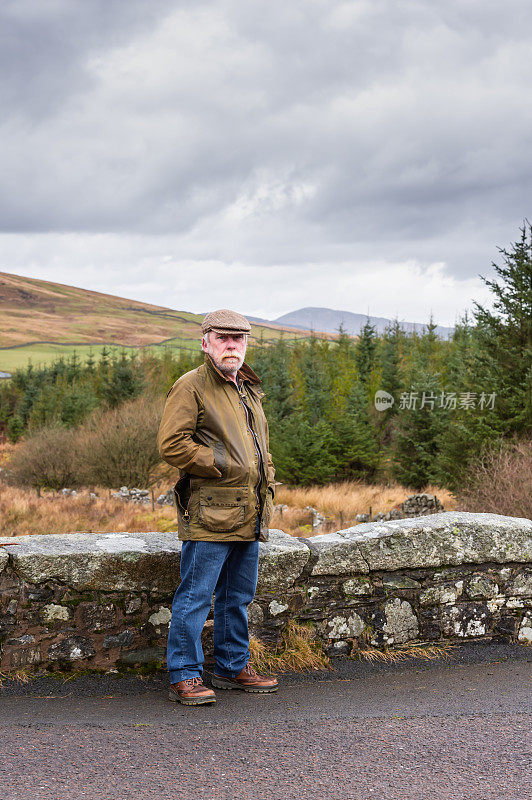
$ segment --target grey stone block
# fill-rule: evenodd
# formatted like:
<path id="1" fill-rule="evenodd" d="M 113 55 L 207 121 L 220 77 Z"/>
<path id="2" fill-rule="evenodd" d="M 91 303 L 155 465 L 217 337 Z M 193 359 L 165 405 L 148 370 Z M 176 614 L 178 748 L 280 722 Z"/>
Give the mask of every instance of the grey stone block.
<path id="1" fill-rule="evenodd" d="M 120 634 L 116 635 L 109 635 L 104 638 L 103 645 L 103 649 L 108 649 L 116 647 L 129 646 L 132 642 L 134 638 L 134 632 L 130 630 L 123 630 Z"/>
<path id="2" fill-rule="evenodd" d="M 507 593 L 509 594 L 521 596 L 532 597 L 532 573 L 524 571 L 517 574 L 513 579 L 507 588 Z"/>
<path id="3" fill-rule="evenodd" d="M 318 536 L 309 537 L 307 541 L 313 556 L 317 556 L 317 561 L 312 569 L 311 576 L 321 575 L 344 576 L 368 572 L 368 566 L 361 554 L 357 543 L 337 533 L 331 533 Z"/>
<path id="4" fill-rule="evenodd" d="M 149 591 L 153 594 L 163 594 L 175 590 L 179 581 L 179 566 L 181 543 L 174 533 L 110 533 L 24 536 L 17 539 L 17 546 L 6 548 L 12 557 L 15 571 L 26 582 L 36 584 L 52 579 L 66 584 L 76 589 L 124 590 Z"/>
<path id="5" fill-rule="evenodd" d="M 295 538 L 279 530 L 269 530 L 269 541 L 259 543 L 259 570 L 257 594 L 281 594 L 294 585 L 295 581 L 299 578 L 310 557 L 310 549 Z"/>
<path id="6" fill-rule="evenodd" d="M 526 562 L 532 560 L 532 520 L 508 517 L 492 514 L 457 512 L 446 512 L 427 516 L 379 523 L 362 524 L 330 535 L 339 536 L 356 545 L 371 570 L 390 570 L 490 562 L 504 563 L 509 561 Z"/>
<path id="7" fill-rule="evenodd" d="M 91 642 L 86 638 L 74 635 L 66 637 L 59 642 L 50 646 L 48 653 L 48 657 L 49 661 L 64 660 L 74 661 L 93 657 L 95 652 Z"/>
<path id="8" fill-rule="evenodd" d="M 403 589 L 417 589 L 421 588 L 421 583 L 407 576 L 401 575 L 388 575 L 383 578 L 382 584 L 384 588 L 392 590 Z"/>
<path id="9" fill-rule="evenodd" d="M 127 665 L 144 664 L 149 664 L 154 662 L 161 661 L 166 657 L 166 648 L 159 646 L 156 647 L 148 648 L 126 652 L 120 655 L 120 662 L 121 662 Z"/>
<path id="10" fill-rule="evenodd" d="M 479 598 L 484 599 L 488 599 L 496 597 L 499 593 L 499 586 L 493 579 L 488 576 L 479 574 L 471 577 L 466 583 L 466 593 L 473 599 Z"/>

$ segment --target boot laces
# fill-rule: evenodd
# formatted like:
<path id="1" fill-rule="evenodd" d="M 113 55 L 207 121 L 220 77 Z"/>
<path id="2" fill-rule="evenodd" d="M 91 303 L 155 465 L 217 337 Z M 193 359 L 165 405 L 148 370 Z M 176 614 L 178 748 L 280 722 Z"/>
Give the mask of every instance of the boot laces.
<path id="1" fill-rule="evenodd" d="M 252 667 L 250 662 L 248 661 L 246 665 L 245 666 L 244 671 L 252 677 L 258 677 L 258 675 L 254 668 Z"/>
<path id="2" fill-rule="evenodd" d="M 202 678 L 198 676 L 188 679 L 185 680 L 184 683 L 192 688 L 196 685 L 202 685 Z"/>

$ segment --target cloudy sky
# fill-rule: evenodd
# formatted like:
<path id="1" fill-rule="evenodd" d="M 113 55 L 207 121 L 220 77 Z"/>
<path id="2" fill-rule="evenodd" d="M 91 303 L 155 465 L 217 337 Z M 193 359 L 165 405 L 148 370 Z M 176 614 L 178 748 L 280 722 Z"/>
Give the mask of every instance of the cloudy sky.
<path id="1" fill-rule="evenodd" d="M 485 303 L 489 296 L 478 274 L 492 275 L 491 262 L 499 260 L 497 248 L 517 240 L 523 219 L 531 217 L 532 147 L 532 7 L 529 0 L 353 0 L 216 0 L 212 2 L 157 0 L 3 0 L 0 23 L 0 270 L 71 284 L 195 312 L 224 306 L 268 319 L 303 306 L 322 306 L 422 322 L 432 313 L 439 324 L 453 324 L 474 298 Z"/>

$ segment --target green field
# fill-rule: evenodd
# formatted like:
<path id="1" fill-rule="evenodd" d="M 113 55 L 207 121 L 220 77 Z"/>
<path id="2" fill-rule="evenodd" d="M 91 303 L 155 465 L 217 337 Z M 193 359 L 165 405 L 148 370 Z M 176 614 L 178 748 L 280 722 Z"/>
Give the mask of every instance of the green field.
<path id="1" fill-rule="evenodd" d="M 74 353 L 84 362 L 90 354 L 98 361 L 101 351 L 105 348 L 110 352 L 150 350 L 156 352 L 166 347 L 174 351 L 183 350 L 190 352 L 199 352 L 201 348 L 201 339 L 186 339 L 177 337 L 163 343 L 147 345 L 143 347 L 123 345 L 88 344 L 84 343 L 76 344 L 56 344 L 52 343 L 30 344 L 13 348 L 0 348 L 0 371 L 11 373 L 17 369 L 26 367 L 30 361 L 35 366 L 50 364 L 62 356 L 66 358 Z M 285 336 L 285 342 L 291 343 L 305 337 L 298 336 L 291 338 Z M 278 331 L 273 331 L 273 338 L 278 338 Z M 264 329 L 268 333 L 271 337 L 272 331 Z"/>
<path id="2" fill-rule="evenodd" d="M 151 345 L 145 348 L 126 346 L 92 344 L 88 345 L 84 343 L 75 345 L 59 344 L 32 344 L 15 348 L 0 348 L 0 371 L 12 372 L 18 368 L 26 367 L 30 361 L 34 366 L 50 364 L 62 356 L 67 357 L 75 353 L 84 362 L 91 352 L 93 356 L 98 361 L 101 352 L 105 347 L 107 351 L 119 353 L 123 350 L 127 352 L 148 349 L 160 350 L 165 345 L 173 350 L 184 349 L 191 351 L 197 351 L 201 349 L 199 340 L 196 344 L 193 340 L 181 340 L 175 339 L 163 345 Z"/>

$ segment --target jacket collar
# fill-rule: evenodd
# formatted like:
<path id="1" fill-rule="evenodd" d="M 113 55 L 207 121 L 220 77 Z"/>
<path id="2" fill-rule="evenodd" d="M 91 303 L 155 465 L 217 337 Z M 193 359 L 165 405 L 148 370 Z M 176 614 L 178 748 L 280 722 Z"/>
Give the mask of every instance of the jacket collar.
<path id="1" fill-rule="evenodd" d="M 241 381 L 247 381 L 253 384 L 260 384 L 261 380 L 245 361 L 237 373 L 238 377 Z M 204 353 L 204 363 L 225 381 L 232 382 L 230 378 L 223 374 L 214 363 L 212 359 L 208 353 Z"/>

